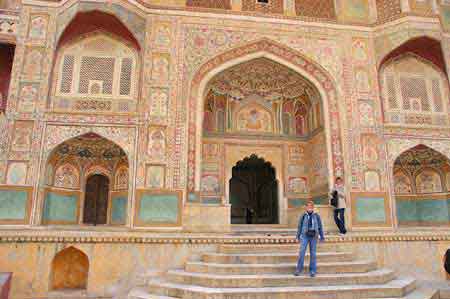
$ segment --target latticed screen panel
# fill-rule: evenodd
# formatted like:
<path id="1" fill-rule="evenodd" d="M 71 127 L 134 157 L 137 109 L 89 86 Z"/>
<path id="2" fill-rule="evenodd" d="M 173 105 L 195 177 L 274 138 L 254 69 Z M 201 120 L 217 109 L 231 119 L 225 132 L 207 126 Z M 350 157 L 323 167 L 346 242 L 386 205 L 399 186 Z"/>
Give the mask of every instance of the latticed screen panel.
<path id="1" fill-rule="evenodd" d="M 384 22 L 388 21 L 393 20 L 399 17 L 402 13 L 400 0 L 376 0 L 377 11 L 378 21 L 380 22 Z"/>
<path id="2" fill-rule="evenodd" d="M 407 56 L 400 59 L 390 62 L 382 71 L 383 92 L 386 122 L 391 123 L 399 123 L 419 125 L 448 125 L 448 105 L 445 100 L 448 96 L 448 92 L 447 81 L 444 74 L 435 68 L 429 63 L 412 56 Z"/>
<path id="3" fill-rule="evenodd" d="M 300 16 L 317 18 L 330 19 L 336 19 L 336 15 L 334 3 L 334 0 L 295 0 L 296 15 Z"/>
<path id="4" fill-rule="evenodd" d="M 131 90 L 131 84 L 132 68 L 133 64 L 131 59 L 129 58 L 125 58 L 123 59 L 122 59 L 120 83 L 120 95 L 129 95 Z"/>
<path id="5" fill-rule="evenodd" d="M 74 67 L 74 56 L 70 55 L 68 55 L 64 57 L 64 58 L 62 70 L 62 76 L 61 81 L 60 92 L 65 93 L 70 93 L 72 88 L 73 73 Z"/>
<path id="6" fill-rule="evenodd" d="M 137 60 L 137 55 L 134 50 L 129 48 L 124 44 L 105 36 L 97 36 L 91 38 L 87 38 L 63 50 L 60 56 L 58 69 L 60 73 L 57 79 L 52 105 L 56 110 L 97 111 L 111 111 L 130 112 L 135 110 L 134 95 L 136 87 L 138 67 Z M 108 49 L 107 54 L 104 49 Z"/>
<path id="7" fill-rule="evenodd" d="M 222 9 L 231 9 L 231 0 L 187 0 L 186 5 L 186 6 L 195 7 L 211 8 Z"/>
<path id="8" fill-rule="evenodd" d="M 96 94 L 101 93 L 105 94 L 112 95 L 114 69 L 115 63 L 115 58 L 95 57 L 86 57 L 82 57 L 79 78 L 79 94 Z M 96 87 L 96 84 L 101 84 L 102 86 L 101 90 L 95 89 L 93 93 L 90 87 Z"/>
<path id="9" fill-rule="evenodd" d="M 268 3 L 260 3 L 256 0 L 243 0 L 242 5 L 242 10 L 245 11 L 256 11 L 266 13 L 273 13 L 282 14 L 284 11 L 283 0 L 271 0 L 266 2 Z"/>

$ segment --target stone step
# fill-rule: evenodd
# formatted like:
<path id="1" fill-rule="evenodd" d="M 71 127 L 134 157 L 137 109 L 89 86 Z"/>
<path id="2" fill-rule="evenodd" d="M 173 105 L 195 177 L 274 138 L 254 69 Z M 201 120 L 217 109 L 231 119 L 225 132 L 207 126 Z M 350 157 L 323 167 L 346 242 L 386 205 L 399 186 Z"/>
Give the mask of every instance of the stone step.
<path id="1" fill-rule="evenodd" d="M 216 263 L 231 264 L 237 264 L 241 263 L 246 264 L 259 264 L 284 263 L 297 262 L 298 258 L 298 253 L 294 252 L 286 252 L 284 253 L 258 253 L 236 254 L 212 253 L 206 253 L 202 254 L 201 259 L 204 262 Z M 317 252 L 317 260 L 320 262 L 325 262 L 352 261 L 354 257 L 352 253 L 348 252 Z M 306 259 L 309 260 L 309 253 L 306 254 Z"/>
<path id="2" fill-rule="evenodd" d="M 147 289 L 142 287 L 135 287 L 137 288 L 133 288 L 129 293 L 127 299 L 180 299 L 180 298 L 165 296 L 161 295 L 157 295 L 149 293 Z"/>
<path id="3" fill-rule="evenodd" d="M 417 289 L 404 296 L 399 298 L 382 298 L 385 299 L 443 299 L 440 296 L 439 291 L 435 289 Z M 379 297 L 375 298 L 368 298 L 371 299 L 382 299 Z"/>
<path id="4" fill-rule="evenodd" d="M 185 270 L 189 272 L 203 273 L 222 274 L 258 275 L 259 274 L 293 274 L 296 268 L 296 263 L 263 264 L 226 264 L 197 262 L 187 262 L 186 265 Z M 361 260 L 363 261 L 339 262 L 332 262 L 328 263 L 322 262 L 318 262 L 317 267 L 317 272 L 322 274 L 345 273 L 364 273 L 370 271 L 376 270 L 377 266 L 376 262 Z M 308 271 L 309 264 L 305 262 L 305 271 Z"/>
<path id="5" fill-rule="evenodd" d="M 182 270 L 174 270 L 168 271 L 166 278 L 171 282 L 185 284 L 189 284 L 213 288 L 257 288 L 272 287 L 295 286 L 323 286 L 340 285 L 363 284 L 383 284 L 395 279 L 395 274 L 392 270 L 383 269 L 364 273 L 336 274 L 319 274 L 313 278 L 308 275 L 302 275 L 297 277 L 291 274 L 276 274 L 254 275 L 221 275 L 206 273 L 195 273 Z"/>
<path id="6" fill-rule="evenodd" d="M 306 298 L 311 299 L 340 298 L 396 298 L 405 296 L 415 288 L 415 283 L 414 279 L 401 279 L 393 280 L 385 284 L 367 285 L 363 284 L 359 285 L 329 286 L 307 286 L 285 287 L 253 288 L 211 288 L 175 283 L 159 280 L 152 280 L 149 284 L 149 291 L 154 294 L 190 299 L 256 299 L 283 299 L 287 298 L 292 299 L 302 299 Z"/>
<path id="7" fill-rule="evenodd" d="M 251 252 L 253 253 L 292 252 L 298 252 L 299 248 L 299 243 L 294 243 L 292 244 L 264 244 L 260 245 L 250 244 L 227 244 L 219 246 L 219 252 L 222 253 L 234 254 Z M 337 251 L 344 250 L 348 247 L 343 244 L 331 243 L 324 242 L 326 243 L 320 243 L 317 247 L 318 252 L 325 251 Z"/>

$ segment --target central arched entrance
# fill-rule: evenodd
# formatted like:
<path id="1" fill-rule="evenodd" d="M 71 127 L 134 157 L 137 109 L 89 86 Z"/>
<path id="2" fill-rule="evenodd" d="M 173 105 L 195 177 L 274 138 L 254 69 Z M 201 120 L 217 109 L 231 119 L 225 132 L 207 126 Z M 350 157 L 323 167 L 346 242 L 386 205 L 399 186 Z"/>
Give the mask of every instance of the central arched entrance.
<path id="1" fill-rule="evenodd" d="M 232 168 L 232 177 L 229 182 L 230 190 L 231 216 L 231 224 L 279 224 L 278 213 L 278 184 L 274 167 L 268 162 L 256 155 L 252 155 L 240 161 Z"/>

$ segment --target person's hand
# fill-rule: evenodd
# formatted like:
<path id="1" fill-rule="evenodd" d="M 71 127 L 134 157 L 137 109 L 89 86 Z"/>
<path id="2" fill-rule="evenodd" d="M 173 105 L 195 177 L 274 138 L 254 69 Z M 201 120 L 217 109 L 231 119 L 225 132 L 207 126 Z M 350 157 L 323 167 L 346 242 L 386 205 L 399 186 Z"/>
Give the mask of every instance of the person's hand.
<path id="1" fill-rule="evenodd" d="M 325 238 L 321 238 L 318 240 L 322 243 L 325 242 Z"/>

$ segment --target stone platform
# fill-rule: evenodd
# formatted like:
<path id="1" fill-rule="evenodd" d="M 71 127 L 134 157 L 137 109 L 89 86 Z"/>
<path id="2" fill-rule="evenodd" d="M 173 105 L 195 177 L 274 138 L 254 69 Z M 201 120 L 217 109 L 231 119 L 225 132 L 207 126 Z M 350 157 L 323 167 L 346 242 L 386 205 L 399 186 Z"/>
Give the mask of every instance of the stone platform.
<path id="1" fill-rule="evenodd" d="M 234 232 L 201 234 L 196 233 L 108 230 L 100 228 L 89 231 L 66 229 L 34 229 L 24 230 L 12 229 L 0 231 L 0 256 L 9 258 L 0 258 L 0 270 L 14 273 L 10 299 L 48 299 L 147 298 L 222 299 L 333 298 L 337 299 L 378 298 L 439 298 L 437 290 L 442 289 L 441 299 L 450 299 L 444 286 L 449 285 L 442 267 L 442 258 L 450 243 L 450 231 L 443 229 L 352 232 L 343 237 L 332 233 L 326 235 L 327 241 L 319 247 L 319 275 L 313 279 L 306 276 L 298 277 L 293 276 L 298 247 L 294 230 L 282 228 L 241 227 Z M 85 254 L 89 260 L 89 271 L 87 288 L 83 293 L 55 292 L 49 289 L 52 261 L 57 253 L 72 246 Z"/>

